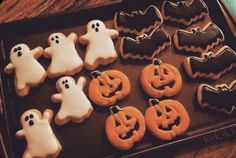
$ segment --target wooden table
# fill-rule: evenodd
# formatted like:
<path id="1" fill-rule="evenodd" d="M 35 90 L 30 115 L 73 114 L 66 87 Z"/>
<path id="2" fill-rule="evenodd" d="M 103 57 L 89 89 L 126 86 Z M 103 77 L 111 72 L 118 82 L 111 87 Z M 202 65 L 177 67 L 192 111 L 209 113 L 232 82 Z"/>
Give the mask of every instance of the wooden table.
<path id="1" fill-rule="evenodd" d="M 43 15 L 54 13 L 71 10 L 75 9 L 79 7 L 87 7 L 101 3 L 108 2 L 112 0 L 4 0 L 0 5 L 0 22 L 9 22 L 11 21 Z M 197 143 L 192 144 L 184 145 L 172 150 L 173 151 L 164 152 L 163 155 L 158 155 L 161 157 L 165 157 L 188 158 L 194 157 L 219 158 L 231 158 L 236 157 L 236 139 L 235 137 L 229 140 L 212 142 L 207 144 L 195 144 Z M 157 157 L 152 154 L 147 157 Z"/>

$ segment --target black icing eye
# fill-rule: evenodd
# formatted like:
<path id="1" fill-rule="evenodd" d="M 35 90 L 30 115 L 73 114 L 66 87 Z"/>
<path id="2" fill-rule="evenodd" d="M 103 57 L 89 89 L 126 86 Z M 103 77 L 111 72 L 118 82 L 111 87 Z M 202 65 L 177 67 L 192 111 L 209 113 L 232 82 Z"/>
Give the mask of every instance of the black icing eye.
<path id="1" fill-rule="evenodd" d="M 66 78 L 65 83 L 68 83 L 68 80 Z"/>
<path id="2" fill-rule="evenodd" d="M 16 52 L 19 50 L 16 48 L 15 47 L 13 51 Z"/>
<path id="3" fill-rule="evenodd" d="M 99 27 L 100 26 L 99 23 L 96 23 L 96 26 Z"/>
<path id="4" fill-rule="evenodd" d="M 55 38 L 58 39 L 60 38 L 56 35 Z"/>
<path id="5" fill-rule="evenodd" d="M 65 84 L 65 81 L 63 79 L 62 84 Z"/>
<path id="6" fill-rule="evenodd" d="M 25 116 L 25 121 L 27 122 L 29 120 L 29 116 Z"/>
<path id="7" fill-rule="evenodd" d="M 19 47 L 16 49 L 20 50 L 23 48 Z"/>
<path id="8" fill-rule="evenodd" d="M 31 114 L 28 116 L 32 119 L 34 117 L 33 114 Z"/>
<path id="9" fill-rule="evenodd" d="M 29 123 L 30 126 L 33 126 L 34 125 L 34 121 L 32 120 L 30 120 Z"/>
<path id="10" fill-rule="evenodd" d="M 92 24 L 92 28 L 94 29 L 95 28 L 95 24 Z"/>
<path id="11" fill-rule="evenodd" d="M 52 36 L 51 40 L 54 41 L 54 38 Z"/>

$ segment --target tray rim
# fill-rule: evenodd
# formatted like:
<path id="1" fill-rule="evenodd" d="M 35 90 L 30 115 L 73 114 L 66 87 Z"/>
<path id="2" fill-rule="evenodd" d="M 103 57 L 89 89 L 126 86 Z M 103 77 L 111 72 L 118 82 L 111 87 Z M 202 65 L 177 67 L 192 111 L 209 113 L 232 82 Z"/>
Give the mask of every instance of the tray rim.
<path id="1" fill-rule="evenodd" d="M 162 145 L 151 147 L 151 148 L 138 151 L 121 156 L 122 157 L 131 157 L 140 155 L 144 153 L 156 150 L 161 150 L 173 146 L 171 145 L 176 145 L 190 141 L 196 141 L 200 139 L 201 141 L 204 136 L 215 134 L 213 133 L 218 132 L 225 130 L 236 129 L 236 120 L 230 120 L 229 122 L 225 122 L 221 124 L 219 123 L 210 127 L 209 131 L 206 131 L 201 134 L 194 135 L 189 137 L 171 141 L 166 143 Z M 104 5 L 97 5 L 90 7 L 80 9 L 76 9 L 72 11 L 57 13 L 30 18 L 25 19 L 18 21 L 13 21 L 6 23 L 0 23 L 0 29 L 0 33 L 5 30 L 1 30 L 2 26 L 3 28 L 16 25 L 24 25 L 24 23 L 29 23 L 33 21 L 36 21 L 49 18 L 56 17 L 64 16 L 68 16 L 75 13 L 82 12 L 88 10 L 106 7 L 123 4 L 126 3 L 122 0 L 116 0 L 115 2 L 106 4 Z M 4 50 L 4 47 L 2 43 L 3 41 L 4 40 L 0 39 L 0 50 L 1 54 L 0 59 L 1 63 L 0 68 L 1 66 L 0 81 L 0 100 L 1 100 L 0 104 L 0 108 L 3 108 L 3 112 L 6 110 L 5 103 L 3 87 L 2 77 L 3 77 L 2 73 L 2 69 L 4 62 L 2 62 L 6 58 L 3 55 L 2 51 Z M 0 120 L 1 122 L 4 118 L 6 122 L 8 116 L 4 115 L 5 112 L 1 113 L 0 114 Z M 9 147 L 11 151 L 12 152 L 12 143 L 10 139 L 11 138 L 6 139 L 11 143 L 11 147 Z M 7 124 L 7 133 L 9 134 L 9 127 Z M 0 127 L 0 132 L 4 129 Z M 12 157 L 12 153 L 8 154 Z M 229 124 L 229 123 L 233 123 L 234 124 Z M 215 129 L 213 128 L 218 127 Z M 10 93 L 9 91 L 8 94 Z M 7 136 L 10 137 L 9 135 Z M 1 143 L 0 146 L 1 148 Z"/>

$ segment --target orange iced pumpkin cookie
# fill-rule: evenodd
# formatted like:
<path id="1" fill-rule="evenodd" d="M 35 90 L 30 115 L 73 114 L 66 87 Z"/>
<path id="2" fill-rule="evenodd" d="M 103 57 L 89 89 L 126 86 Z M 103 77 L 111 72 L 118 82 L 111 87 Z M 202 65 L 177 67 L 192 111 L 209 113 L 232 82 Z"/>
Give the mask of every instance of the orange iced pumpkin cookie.
<path id="1" fill-rule="evenodd" d="M 90 83 L 89 88 L 89 96 L 91 100 L 95 103 L 100 106 L 109 106 L 115 104 L 117 101 L 122 99 L 126 97 L 130 92 L 131 87 L 130 82 L 127 76 L 123 73 L 119 71 L 115 70 L 109 70 L 101 72 L 100 72 L 96 70 L 91 73 L 91 74 L 93 78 Z"/>
<path id="2" fill-rule="evenodd" d="M 149 101 L 150 107 L 146 110 L 145 115 L 145 119 L 146 125 L 149 131 L 157 138 L 164 140 L 170 140 L 179 135 L 183 134 L 188 128 L 190 123 L 190 119 L 188 114 L 183 105 L 177 101 L 173 100 L 166 100 L 160 101 L 157 99 L 150 99 Z"/>
<path id="3" fill-rule="evenodd" d="M 131 148 L 134 144 L 136 142 L 140 141 L 143 137 L 145 133 L 146 128 L 144 118 L 141 112 L 137 109 L 133 107 L 129 106 L 122 108 L 122 109 L 118 106 L 113 106 L 110 108 L 111 114 L 107 119 L 105 125 L 106 134 L 108 139 L 113 146 L 118 149 L 123 150 L 127 150 Z"/>
<path id="4" fill-rule="evenodd" d="M 160 98 L 164 96 L 169 97 L 176 95 L 181 89 L 182 87 L 182 80 L 181 76 L 179 72 L 175 67 L 171 65 L 166 63 L 162 63 L 160 59 L 154 59 L 152 64 L 149 65 L 144 68 L 141 73 L 141 85 L 143 89 L 148 95 L 156 98 Z"/>

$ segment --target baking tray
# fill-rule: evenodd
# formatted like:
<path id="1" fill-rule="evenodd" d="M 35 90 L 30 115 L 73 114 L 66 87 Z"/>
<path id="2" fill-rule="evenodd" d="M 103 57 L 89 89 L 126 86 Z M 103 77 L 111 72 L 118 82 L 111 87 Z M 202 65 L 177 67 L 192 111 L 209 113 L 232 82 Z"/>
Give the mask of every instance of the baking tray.
<path id="1" fill-rule="evenodd" d="M 119 10 L 128 11 L 146 8 L 150 4 L 160 5 L 163 1 L 116 1 L 100 6 L 70 12 L 3 24 L 0 25 L 0 55 L 1 71 L 0 82 L 1 86 L 0 127 L 8 157 L 15 158 L 21 157 L 26 147 L 26 143 L 24 139 L 16 139 L 15 132 L 21 128 L 19 121 L 21 114 L 28 109 L 35 108 L 42 112 L 47 108 L 54 110 L 54 116 L 58 111 L 59 105 L 53 104 L 50 100 L 50 96 L 56 92 L 55 83 L 57 79 L 48 79 L 40 86 L 31 90 L 28 96 L 21 98 L 16 95 L 13 80 L 13 75 L 6 75 L 3 71 L 4 66 L 9 62 L 9 51 L 16 43 L 26 43 L 32 48 L 37 46 L 48 47 L 47 39 L 50 34 L 54 32 L 62 32 L 67 35 L 71 32 L 75 32 L 80 36 L 86 32 L 86 25 L 89 20 L 98 19 L 104 20 L 108 28 L 113 28 L 113 17 L 115 12 Z M 200 83 L 208 83 L 212 85 L 224 83 L 228 84 L 236 78 L 236 73 L 232 72 L 228 73 L 215 82 L 207 80 L 192 80 L 188 78 L 183 70 L 182 61 L 187 56 L 176 52 L 172 46 L 157 56 L 163 61 L 174 65 L 180 70 L 183 80 L 183 87 L 180 93 L 172 98 L 178 100 L 184 105 L 190 116 L 191 122 L 189 129 L 185 134 L 170 141 L 161 141 L 156 139 L 146 130 L 144 138 L 131 149 L 127 151 L 120 151 L 113 148 L 106 138 L 104 127 L 105 121 L 109 113 L 109 108 L 100 108 L 93 103 L 94 111 L 89 119 L 80 124 L 70 123 L 62 126 L 58 126 L 52 121 L 52 128 L 63 147 L 63 149 L 58 158 L 95 157 L 125 157 L 136 156 L 157 150 L 173 149 L 181 144 L 185 144 L 189 142 L 206 142 L 215 136 L 221 136 L 222 139 L 236 135 L 236 116 L 234 112 L 231 116 L 201 108 L 196 104 L 196 89 Z M 126 98 L 117 103 L 120 107 L 129 106 L 136 106 L 143 114 L 148 106 L 148 96 L 145 95 L 140 86 L 139 77 L 141 70 L 151 61 L 123 60 L 119 57 L 117 61 L 107 66 L 102 66 L 97 69 L 101 71 L 115 69 L 123 71 L 130 78 L 132 89 L 131 94 Z M 212 19 L 223 31 L 225 36 L 225 43 L 236 51 L 235 40 L 228 27 L 216 1 L 212 0 L 208 1 L 205 0 L 210 10 L 210 16 L 205 20 L 194 25 L 194 26 L 201 25 Z M 83 71 L 73 77 L 76 79 L 80 76 L 85 76 L 87 81 L 84 93 L 88 94 L 88 84 L 91 79 L 90 72 L 84 69 Z M 76 47 L 80 56 L 84 59 L 85 47 L 77 43 Z M 42 57 L 38 60 L 46 69 L 51 61 Z M 163 25 L 172 34 L 177 28 Z M 228 135 L 223 134 L 228 131 L 235 132 Z M 115 40 L 117 48 L 120 40 Z"/>

